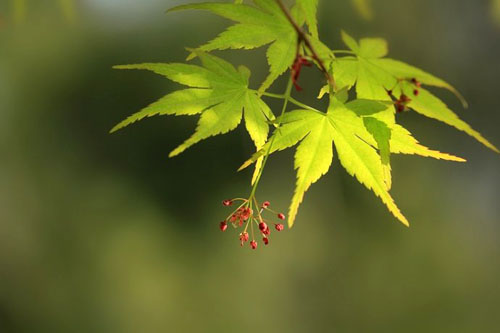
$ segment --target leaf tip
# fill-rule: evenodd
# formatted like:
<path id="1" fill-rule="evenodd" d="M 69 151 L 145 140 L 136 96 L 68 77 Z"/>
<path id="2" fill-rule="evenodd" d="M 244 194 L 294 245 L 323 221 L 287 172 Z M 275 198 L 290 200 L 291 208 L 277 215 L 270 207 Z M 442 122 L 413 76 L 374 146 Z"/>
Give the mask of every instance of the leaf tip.
<path id="1" fill-rule="evenodd" d="M 493 151 L 498 154 L 500 154 L 500 150 L 494 145 L 492 143 L 485 139 L 482 139 L 485 141 L 480 140 L 480 142 L 484 144 L 485 146 Z"/>
<path id="2" fill-rule="evenodd" d="M 401 214 L 400 213 L 398 217 L 397 215 L 398 220 L 405 226 L 409 228 L 410 227 L 410 223 L 409 222 L 405 216 Z"/>
<path id="3" fill-rule="evenodd" d="M 189 52 L 189 54 L 186 58 L 186 61 L 189 61 L 197 57 L 201 51 L 193 48 L 186 47 L 185 50 Z"/>
<path id="4" fill-rule="evenodd" d="M 180 6 L 175 6 L 167 9 L 165 12 L 165 14 L 167 14 L 171 12 L 179 11 L 187 8 L 183 8 L 187 5 L 178 5 Z"/>
<path id="5" fill-rule="evenodd" d="M 124 123 L 120 122 L 109 130 L 109 134 L 112 134 L 116 132 L 125 126 L 122 124 Z"/>
<path id="6" fill-rule="evenodd" d="M 240 167 L 239 167 L 237 171 L 239 172 L 245 169 L 252 164 L 252 161 L 250 160 L 245 161 Z"/>

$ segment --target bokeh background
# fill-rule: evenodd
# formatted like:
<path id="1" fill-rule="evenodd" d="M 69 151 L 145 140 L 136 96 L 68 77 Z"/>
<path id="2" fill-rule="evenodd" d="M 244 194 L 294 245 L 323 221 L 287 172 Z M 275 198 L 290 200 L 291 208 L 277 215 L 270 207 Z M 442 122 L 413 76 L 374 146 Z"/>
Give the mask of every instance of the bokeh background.
<path id="1" fill-rule="evenodd" d="M 231 134 L 204 141 L 173 160 L 166 154 L 194 131 L 196 118 L 152 117 L 110 136 L 107 131 L 117 122 L 179 86 L 151 73 L 111 70 L 112 64 L 183 61 L 187 54 L 183 47 L 196 47 L 224 29 L 230 22 L 205 12 L 164 13 L 167 8 L 188 1 L 154 0 L 0 1 L 0 332 L 477 332 L 498 332 L 500 303 L 500 158 L 461 132 L 411 113 L 402 114 L 399 119 L 426 145 L 467 158 L 470 162 L 461 164 L 407 156 L 393 156 L 394 183 L 393 196 L 413 224 L 408 230 L 392 218 L 380 201 L 343 171 L 336 160 L 329 174 L 309 191 L 293 229 L 272 237 L 270 246 L 253 251 L 239 247 L 236 232 L 221 234 L 217 223 L 229 213 L 220 205 L 221 199 L 248 194 L 250 172 L 234 172 L 253 150 L 246 133 L 241 128 Z M 500 145 L 498 98 L 500 75 L 500 6 L 498 1 L 418 0 L 372 0 L 373 10 L 359 14 L 350 1 L 323 1 L 320 10 L 320 35 L 332 48 L 344 48 L 338 37 L 342 28 L 357 36 L 381 36 L 389 40 L 392 57 L 412 63 L 452 82 L 467 98 L 471 107 L 465 111 L 447 91 L 436 92 L 459 114 L 495 144 Z M 275 208 L 286 210 L 294 188 L 293 151 L 277 154 L 270 160 L 259 189 L 260 200 L 269 199 Z M 217 54 L 253 69 L 252 81 L 256 86 L 268 73 L 263 49 L 249 52 L 231 51 Z M 325 103 L 314 98 L 321 81 L 321 75 L 308 69 L 300 80 L 306 90 L 296 97 L 321 108 Z M 279 93 L 284 88 L 281 80 L 271 90 Z"/>

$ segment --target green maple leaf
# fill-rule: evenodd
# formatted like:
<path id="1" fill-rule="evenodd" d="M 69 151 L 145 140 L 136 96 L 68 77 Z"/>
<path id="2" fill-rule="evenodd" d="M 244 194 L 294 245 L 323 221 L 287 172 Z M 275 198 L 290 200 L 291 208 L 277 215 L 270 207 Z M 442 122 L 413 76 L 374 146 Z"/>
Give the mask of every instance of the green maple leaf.
<path id="1" fill-rule="evenodd" d="M 282 119 L 282 126 L 277 129 L 267 144 L 243 164 L 240 170 L 255 162 L 268 152 L 272 153 L 298 145 L 295 156 L 295 167 L 297 171 L 297 179 L 296 188 L 289 211 L 289 225 L 293 226 L 299 206 L 303 199 L 305 192 L 329 170 L 333 157 L 333 143 L 341 164 L 347 172 L 372 191 L 382 200 L 392 214 L 404 224 L 409 225 L 408 221 L 400 211 L 389 193 L 390 183 L 387 178 L 387 166 L 390 170 L 388 158 L 390 153 L 413 154 L 455 161 L 465 161 L 460 158 L 432 150 L 418 143 L 407 130 L 393 122 L 394 115 L 391 108 L 385 103 L 367 100 L 357 100 L 347 103 L 340 99 L 333 97 L 327 113 L 308 110 L 297 110 L 286 113 Z"/>
<path id="2" fill-rule="evenodd" d="M 448 89 L 452 92 L 466 105 L 465 101 L 455 88 L 441 79 L 405 63 L 385 57 L 389 51 L 385 40 L 378 38 L 369 38 L 361 39 L 359 43 L 346 33 L 342 31 L 342 37 L 345 44 L 350 48 L 354 55 L 335 59 L 332 64 L 333 74 L 339 87 L 351 87 L 355 85 L 357 97 L 361 99 L 380 100 L 392 100 L 386 91 L 393 90 L 393 95 L 399 98 L 403 92 L 412 99 L 408 107 L 423 115 L 443 122 L 468 134 L 492 150 L 499 152 L 497 148 L 480 134 L 463 121 L 439 99 L 424 88 L 418 88 L 419 92 L 418 96 L 414 94 L 415 86 L 409 82 L 414 78 L 422 84 Z"/>
<path id="3" fill-rule="evenodd" d="M 208 137 L 226 133 L 236 128 L 244 116 L 246 128 L 258 149 L 264 145 L 267 139 L 269 129 L 268 122 L 274 119 L 274 116 L 269 108 L 260 98 L 255 91 L 248 88 L 248 80 L 251 72 L 244 66 L 235 69 L 233 65 L 220 58 L 199 51 L 195 51 L 201 60 L 203 67 L 194 65 L 176 63 L 144 64 L 114 66 L 118 69 L 144 69 L 152 71 L 191 88 L 176 91 L 167 95 L 116 125 L 110 132 L 113 132 L 139 120 L 156 115 L 192 115 L 201 114 L 195 133 L 182 144 L 170 153 L 170 157 L 176 156 L 194 144 Z"/>
<path id="4" fill-rule="evenodd" d="M 267 53 L 267 59 L 270 66 L 270 73 L 259 90 L 264 91 L 282 74 L 293 64 L 298 50 L 298 38 L 295 30 L 278 5 L 275 0 L 253 0 L 255 6 L 238 3 L 224 3 L 212 2 L 183 5 L 172 8 L 168 11 L 176 11 L 190 9 L 206 10 L 236 22 L 214 39 L 198 48 L 202 51 L 206 51 L 230 49 L 254 49 L 270 44 Z M 314 43 L 321 44 L 317 39 L 317 23 L 316 18 L 317 0 L 298 0 L 291 12 L 297 23 L 301 26 L 305 21 L 313 35 Z"/>
<path id="5" fill-rule="evenodd" d="M 430 149 L 422 145 L 413 137 L 409 131 L 395 122 L 395 112 L 392 103 L 386 102 L 359 99 L 345 104 L 346 107 L 362 118 L 364 126 L 360 126 L 360 120 L 356 119 L 357 123 L 353 128 L 357 136 L 374 147 L 377 148 L 381 157 L 384 173 L 384 178 L 389 190 L 391 186 L 391 176 L 390 157 L 391 153 L 399 154 L 420 155 L 420 156 L 459 162 L 465 162 L 465 159 Z"/>
<path id="6" fill-rule="evenodd" d="M 304 20 L 308 27 L 311 34 L 314 39 L 319 39 L 317 16 L 318 0 L 296 0 L 296 8 L 304 14 Z"/>

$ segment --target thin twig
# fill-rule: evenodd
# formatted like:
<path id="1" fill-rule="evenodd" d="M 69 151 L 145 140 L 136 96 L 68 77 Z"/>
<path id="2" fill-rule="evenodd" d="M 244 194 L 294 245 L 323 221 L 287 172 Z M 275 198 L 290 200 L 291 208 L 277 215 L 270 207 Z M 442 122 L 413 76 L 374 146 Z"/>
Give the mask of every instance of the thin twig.
<path id="1" fill-rule="evenodd" d="M 317 62 L 329 83 L 334 89 L 335 85 L 335 81 L 333 77 L 329 72 L 323 62 L 319 57 L 310 41 L 308 37 L 295 21 L 287 7 L 283 4 L 282 0 L 275 0 L 285 15 L 288 20 L 296 31 L 298 35 L 299 41 L 303 41 L 308 49 L 309 49 L 312 55 L 314 60 Z"/>

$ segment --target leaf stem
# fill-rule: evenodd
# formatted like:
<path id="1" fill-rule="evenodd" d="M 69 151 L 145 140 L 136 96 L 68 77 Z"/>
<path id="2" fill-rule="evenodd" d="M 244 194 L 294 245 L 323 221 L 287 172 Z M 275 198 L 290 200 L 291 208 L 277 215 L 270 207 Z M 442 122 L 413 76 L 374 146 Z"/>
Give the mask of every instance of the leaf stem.
<path id="1" fill-rule="evenodd" d="M 295 105 L 314 112 L 323 113 L 323 112 L 297 100 L 294 98 L 290 96 L 288 96 L 288 101 Z M 284 95 L 269 93 L 265 92 L 261 94 L 264 96 L 281 99 L 285 99 L 285 97 Z"/>
<path id="2" fill-rule="evenodd" d="M 352 51 L 348 50 L 332 50 L 332 53 L 337 54 L 346 54 L 355 55 L 356 53 Z"/>
<path id="3" fill-rule="evenodd" d="M 274 98 L 283 99 L 286 97 L 282 94 L 277 94 L 265 92 L 261 92 L 262 95 Z"/>
<path id="4" fill-rule="evenodd" d="M 248 200 L 250 202 L 254 199 L 255 193 L 261 178 L 264 168 L 266 164 L 276 137 L 277 136 L 273 135 L 270 142 L 269 146 L 263 159 L 263 161 L 253 186 Z M 282 120 L 287 108 L 289 102 L 291 98 L 291 94 L 293 85 L 293 83 L 291 76 L 288 81 L 285 93 L 282 97 L 284 100 L 282 109 L 281 114 L 278 119 L 277 128 L 281 127 Z"/>

